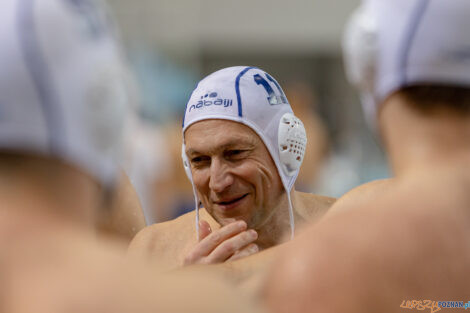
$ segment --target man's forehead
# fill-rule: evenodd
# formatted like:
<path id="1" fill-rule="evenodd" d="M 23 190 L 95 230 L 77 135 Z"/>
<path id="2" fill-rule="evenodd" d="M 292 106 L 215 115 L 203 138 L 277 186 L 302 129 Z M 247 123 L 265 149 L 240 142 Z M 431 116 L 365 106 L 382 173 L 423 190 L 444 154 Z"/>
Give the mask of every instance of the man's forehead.
<path id="1" fill-rule="evenodd" d="M 187 149 L 197 149 L 199 146 L 215 148 L 220 148 L 233 146 L 250 145 L 256 146 L 263 143 L 259 136 L 249 127 L 241 123 L 229 120 L 215 119 L 210 119 L 197 122 L 190 126 L 189 126 L 184 135 L 184 139 Z"/>

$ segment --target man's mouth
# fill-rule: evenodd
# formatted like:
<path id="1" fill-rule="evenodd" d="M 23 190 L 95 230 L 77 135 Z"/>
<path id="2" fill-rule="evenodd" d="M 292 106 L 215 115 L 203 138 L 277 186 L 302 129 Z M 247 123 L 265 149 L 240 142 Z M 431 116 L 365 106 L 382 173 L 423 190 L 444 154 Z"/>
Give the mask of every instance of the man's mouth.
<path id="1" fill-rule="evenodd" d="M 248 195 L 248 193 L 238 197 L 234 198 L 223 201 L 219 201 L 215 202 L 222 210 L 229 210 L 234 208 L 240 204 Z"/>

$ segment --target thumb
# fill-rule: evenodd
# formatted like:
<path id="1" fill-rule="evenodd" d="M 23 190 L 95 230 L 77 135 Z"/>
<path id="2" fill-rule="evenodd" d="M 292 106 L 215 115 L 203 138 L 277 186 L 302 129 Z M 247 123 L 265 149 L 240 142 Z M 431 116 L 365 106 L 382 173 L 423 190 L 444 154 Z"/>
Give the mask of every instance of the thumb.
<path id="1" fill-rule="evenodd" d="M 199 223 L 199 239 L 200 241 L 204 239 L 206 237 L 212 232 L 211 228 L 209 224 L 206 220 L 200 220 Z"/>

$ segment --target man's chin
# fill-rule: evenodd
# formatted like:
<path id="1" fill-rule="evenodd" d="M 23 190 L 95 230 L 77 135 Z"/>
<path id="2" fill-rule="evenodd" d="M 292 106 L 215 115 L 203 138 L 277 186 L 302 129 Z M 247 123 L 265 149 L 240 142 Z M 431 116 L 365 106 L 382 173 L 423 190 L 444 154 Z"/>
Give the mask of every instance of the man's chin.
<path id="1" fill-rule="evenodd" d="M 230 212 L 230 214 L 223 214 L 220 212 L 215 216 L 213 216 L 216 221 L 222 226 L 224 226 L 234 222 L 244 220 L 249 226 L 251 221 L 251 217 L 241 213 L 237 214 L 234 212 Z"/>

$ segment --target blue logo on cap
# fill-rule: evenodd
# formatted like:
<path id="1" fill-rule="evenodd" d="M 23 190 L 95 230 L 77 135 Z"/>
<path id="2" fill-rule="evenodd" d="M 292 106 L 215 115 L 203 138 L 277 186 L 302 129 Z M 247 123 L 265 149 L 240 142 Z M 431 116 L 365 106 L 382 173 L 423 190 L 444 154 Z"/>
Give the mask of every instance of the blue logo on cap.
<path id="1" fill-rule="evenodd" d="M 216 92 L 209 92 L 199 98 L 202 99 L 196 103 L 198 104 L 194 104 L 190 106 L 189 111 L 190 112 L 194 109 L 199 109 L 213 105 L 227 107 L 232 106 L 233 102 L 233 100 L 232 99 L 228 99 L 218 98 L 218 93 Z"/>
<path id="2" fill-rule="evenodd" d="M 210 93 L 203 95 L 205 96 L 201 96 L 201 99 L 209 97 L 210 98 L 215 98 L 219 95 L 215 92 L 211 92 L 213 93 L 208 94 Z"/>
<path id="3" fill-rule="evenodd" d="M 256 84 L 259 85 L 263 86 L 268 95 L 267 100 L 270 105 L 287 104 L 288 102 L 286 97 L 280 86 L 269 74 L 265 73 L 267 79 L 272 82 L 275 86 L 279 93 L 277 96 L 274 90 L 266 79 L 264 79 L 261 75 L 257 74 L 256 73 L 253 77 Z"/>

